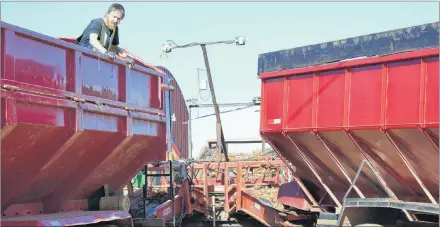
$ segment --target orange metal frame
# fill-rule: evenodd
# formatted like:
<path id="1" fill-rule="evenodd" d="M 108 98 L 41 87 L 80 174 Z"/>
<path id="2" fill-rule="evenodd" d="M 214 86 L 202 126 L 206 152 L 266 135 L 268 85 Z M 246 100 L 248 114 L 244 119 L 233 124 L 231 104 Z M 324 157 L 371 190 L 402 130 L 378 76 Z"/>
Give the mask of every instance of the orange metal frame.
<path id="1" fill-rule="evenodd" d="M 194 189 L 191 194 L 195 201 L 193 205 L 193 210 L 207 215 L 212 202 L 209 193 L 216 191 L 215 188 L 219 187 L 224 193 L 224 210 L 228 213 L 234 211 L 241 211 L 249 215 L 263 224 L 267 226 L 293 226 L 289 221 L 309 218 L 305 215 L 294 215 L 278 210 L 254 197 L 248 192 L 247 188 L 258 185 L 271 185 L 278 186 L 282 183 L 280 173 L 283 166 L 287 172 L 291 170 L 285 166 L 283 160 L 267 160 L 263 161 L 240 161 L 234 162 L 208 163 L 200 163 L 192 165 L 192 173 L 202 172 L 203 179 L 193 179 Z M 265 178 L 243 177 L 243 169 L 251 169 L 253 168 L 274 168 L 278 170 L 275 177 Z M 214 176 L 209 177 L 208 169 L 214 170 L 218 173 Z M 236 169 L 236 177 L 231 177 L 229 173 L 231 169 Z M 287 174 L 285 174 L 284 179 L 287 183 Z"/>

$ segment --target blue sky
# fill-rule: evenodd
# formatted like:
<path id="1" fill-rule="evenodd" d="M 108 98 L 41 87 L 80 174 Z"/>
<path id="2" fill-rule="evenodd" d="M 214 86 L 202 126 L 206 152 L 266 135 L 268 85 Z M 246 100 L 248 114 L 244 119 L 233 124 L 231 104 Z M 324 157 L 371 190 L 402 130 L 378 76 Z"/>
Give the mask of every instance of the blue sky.
<path id="1" fill-rule="evenodd" d="M 200 47 L 177 49 L 170 53 L 167 61 L 159 58 L 164 41 L 170 39 L 180 45 L 192 42 L 227 40 L 240 36 L 246 36 L 246 46 L 224 45 L 208 46 L 208 52 L 218 102 L 250 102 L 254 96 L 260 96 L 260 82 L 257 77 L 257 64 L 258 54 L 272 51 L 334 40 L 437 21 L 439 20 L 439 2 L 350 2 L 282 2 L 273 3 L 265 2 L 202 2 L 121 2 L 126 10 L 126 16 L 120 25 L 120 45 L 153 64 L 167 67 L 174 75 L 183 91 L 185 98 L 197 97 L 197 68 L 205 68 Z M 24 28 L 55 37 L 78 37 L 90 20 L 104 15 L 111 2 L 1 2 L 1 20 Z M 257 107 L 221 115 L 224 126 L 225 138 L 259 138 L 259 113 Z M 193 120 L 193 153 L 197 154 L 206 141 L 215 138 L 215 117 Z M 231 152 L 245 152 L 261 145 L 229 147 Z M 193 110 L 193 117 L 214 113 L 212 108 Z M 221 108 L 226 111 L 231 108 Z"/>

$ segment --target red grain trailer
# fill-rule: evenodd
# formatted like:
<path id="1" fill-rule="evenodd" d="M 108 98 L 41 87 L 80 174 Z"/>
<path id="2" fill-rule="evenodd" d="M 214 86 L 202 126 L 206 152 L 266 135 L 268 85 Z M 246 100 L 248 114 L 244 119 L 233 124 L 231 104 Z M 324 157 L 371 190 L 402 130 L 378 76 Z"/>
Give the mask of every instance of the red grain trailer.
<path id="1" fill-rule="evenodd" d="M 399 219 L 405 221 L 424 221 L 438 223 L 439 177 L 439 24 L 438 22 L 313 45 L 261 54 L 258 61 L 258 73 L 262 82 L 261 95 L 261 135 L 278 153 L 290 167 L 297 185 L 303 190 L 304 196 L 300 198 L 308 203 L 309 210 L 334 213 L 340 225 L 347 224 L 354 225 L 368 223 L 384 224 L 394 223 Z"/>
<path id="2" fill-rule="evenodd" d="M 147 162 L 166 160 L 166 150 L 170 151 L 171 145 L 166 138 L 171 138 L 170 129 L 171 125 L 169 97 L 169 76 L 161 70 L 146 63 L 136 57 L 136 65 L 132 68 L 127 67 L 123 61 L 118 59 L 113 61 L 104 56 L 71 43 L 1 22 L 1 140 L 1 201 L 2 225 L 15 226 L 19 225 L 38 226 L 89 224 L 106 221 L 121 220 L 132 221 L 127 209 L 107 208 L 100 206 L 101 197 L 117 194 Z M 121 197 L 116 196 L 116 204 Z"/>

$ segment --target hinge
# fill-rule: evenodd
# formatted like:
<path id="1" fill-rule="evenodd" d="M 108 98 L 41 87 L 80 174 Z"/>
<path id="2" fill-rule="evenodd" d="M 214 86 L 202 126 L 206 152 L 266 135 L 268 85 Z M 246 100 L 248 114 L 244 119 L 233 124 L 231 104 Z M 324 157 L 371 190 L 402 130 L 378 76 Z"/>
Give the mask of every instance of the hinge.
<path id="1" fill-rule="evenodd" d="M 175 88 L 172 86 L 164 84 L 161 84 L 161 88 L 167 90 L 171 90 L 172 92 Z"/>

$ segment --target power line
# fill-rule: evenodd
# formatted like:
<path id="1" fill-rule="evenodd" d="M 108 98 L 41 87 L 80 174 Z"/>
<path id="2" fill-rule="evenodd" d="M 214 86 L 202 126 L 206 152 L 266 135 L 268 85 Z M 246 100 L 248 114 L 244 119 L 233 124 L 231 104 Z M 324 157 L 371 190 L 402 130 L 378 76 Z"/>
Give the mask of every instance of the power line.
<path id="1" fill-rule="evenodd" d="M 226 113 L 233 112 L 249 108 L 257 105 L 254 105 L 253 103 L 247 106 L 234 109 L 233 110 L 221 111 L 220 114 Z M 212 114 L 205 115 L 195 118 L 190 119 L 192 120 L 204 118 L 211 116 L 213 116 L 216 114 L 214 113 Z"/>
<path id="2" fill-rule="evenodd" d="M 226 103 L 218 104 L 219 107 L 230 107 L 241 106 L 256 105 L 260 105 L 253 102 L 248 102 L 246 103 Z M 191 104 L 190 103 L 189 108 L 202 108 L 213 107 L 213 104 Z"/>

